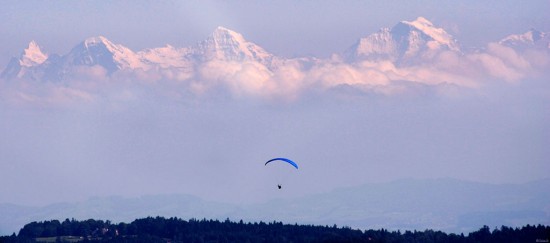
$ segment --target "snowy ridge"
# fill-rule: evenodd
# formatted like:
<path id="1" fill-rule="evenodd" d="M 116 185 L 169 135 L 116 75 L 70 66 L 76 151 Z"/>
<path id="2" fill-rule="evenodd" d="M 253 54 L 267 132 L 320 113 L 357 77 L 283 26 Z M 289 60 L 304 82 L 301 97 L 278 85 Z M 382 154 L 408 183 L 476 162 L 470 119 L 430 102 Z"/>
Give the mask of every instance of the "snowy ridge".
<path id="1" fill-rule="evenodd" d="M 187 57 L 189 54 L 189 50 L 185 48 L 176 48 L 170 45 L 166 45 L 165 47 L 146 49 L 137 53 L 141 61 L 145 65 L 152 66 L 157 65 L 162 68 L 170 68 L 168 67 L 183 68 L 192 65 L 191 61 Z"/>
<path id="2" fill-rule="evenodd" d="M 542 48 L 550 49 L 550 34 L 542 32 L 535 29 L 531 29 L 531 30 L 523 34 L 511 35 L 508 36 L 499 41 L 499 45 L 500 44 L 512 47 L 521 48 L 527 48 L 531 47 Z"/>

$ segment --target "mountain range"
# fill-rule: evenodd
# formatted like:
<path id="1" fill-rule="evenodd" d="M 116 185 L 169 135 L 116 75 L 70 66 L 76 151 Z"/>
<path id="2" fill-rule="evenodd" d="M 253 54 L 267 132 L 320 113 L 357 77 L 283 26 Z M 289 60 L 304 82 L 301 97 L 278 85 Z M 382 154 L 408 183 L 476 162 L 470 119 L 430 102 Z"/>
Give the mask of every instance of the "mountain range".
<path id="1" fill-rule="evenodd" d="M 0 75 L 3 79 L 23 79 L 49 81 L 58 81 L 68 79 L 72 73 L 80 67 L 89 67 L 100 66 L 109 75 L 121 70 L 144 70 L 173 69 L 186 73 L 190 73 L 203 63 L 214 61 L 239 62 L 253 62 L 262 66 L 265 70 L 274 71 L 284 63 L 288 61 L 298 61 L 306 66 L 311 66 L 320 60 L 310 57 L 288 59 L 269 52 L 260 46 L 245 39 L 241 34 L 223 27 L 217 27 L 213 33 L 204 40 L 190 47 L 180 48 L 168 45 L 163 47 L 134 51 L 120 44 L 113 43 L 103 36 L 92 37 L 83 41 L 71 49 L 69 53 L 62 55 L 44 53 L 35 41 L 31 41 L 28 46 L 19 57 L 14 57 Z M 343 52 L 337 55 L 346 63 L 357 63 L 363 61 L 388 61 L 399 67 L 414 66 L 434 59 L 443 52 L 450 52 L 460 55 L 464 54 L 458 41 L 445 30 L 436 26 L 428 20 L 419 16 L 415 21 L 402 21 L 391 28 L 383 28 L 377 32 L 359 39 L 356 43 Z M 536 30 L 531 30 L 523 34 L 509 36 L 499 41 L 501 45 L 520 50 L 531 48 L 546 51 L 550 51 L 550 35 Z"/>
<path id="2" fill-rule="evenodd" d="M 90 218 L 108 220 L 115 222 L 129 222 L 139 217 L 156 216 L 207 219 L 225 219 L 270 222 L 274 220 L 291 223 L 349 226 L 362 229 L 413 229 L 420 230 L 431 229 L 457 233 L 473 231 L 486 224 L 492 228 L 503 225 L 514 227 L 529 224 L 550 224 L 550 179 L 520 184 L 490 184 L 451 179 L 403 179 L 391 182 L 367 184 L 359 186 L 337 189 L 330 192 L 287 199 L 277 199 L 262 203 L 246 204 L 225 203 L 206 201 L 194 196 L 186 195 L 155 195 L 136 198 L 111 197 L 93 198 L 83 202 L 53 204 L 41 207 L 20 206 L 11 204 L 0 204 L 0 231 L 0 235 L 10 234 L 31 221 L 72 218 L 83 220 Z"/>
<path id="3" fill-rule="evenodd" d="M 244 39 L 242 35 L 226 28 L 218 27 L 208 38 L 189 48 L 178 48 L 168 45 L 164 47 L 148 49 L 136 52 L 120 44 L 116 44 L 102 36 L 88 38 L 71 49 L 69 53 L 61 56 L 56 54 L 48 55 L 43 52 L 35 41 L 31 41 L 19 58 L 12 58 L 0 77 L 8 79 L 25 78 L 36 80 L 55 81 L 63 80 L 71 71 L 80 66 L 100 66 L 105 69 L 108 75 L 120 70 L 133 70 L 137 69 L 148 70 L 158 68 L 173 68 L 181 70 L 192 69 L 197 63 L 215 60 L 243 62 L 241 61 L 255 61 L 270 66 L 276 57 L 259 46 Z"/>

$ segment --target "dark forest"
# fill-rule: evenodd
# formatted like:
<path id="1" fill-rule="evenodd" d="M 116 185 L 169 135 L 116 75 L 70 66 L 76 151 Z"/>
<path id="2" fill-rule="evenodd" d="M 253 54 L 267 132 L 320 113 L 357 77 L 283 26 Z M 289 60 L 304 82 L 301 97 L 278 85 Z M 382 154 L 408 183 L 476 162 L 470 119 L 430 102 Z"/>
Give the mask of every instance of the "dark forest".
<path id="1" fill-rule="evenodd" d="M 121 223 L 115 224 L 109 221 L 89 219 L 82 221 L 67 219 L 63 221 L 56 220 L 33 222 L 26 225 L 16 234 L 0 237 L 0 242 L 465 242 L 549 242 L 550 236 L 550 226 L 536 225 L 528 225 L 518 228 L 502 226 L 491 230 L 487 225 L 466 235 L 441 232 L 432 230 L 416 231 L 391 231 L 384 229 L 359 230 L 347 227 L 286 224 L 279 222 L 257 222 L 253 223 L 240 221 L 236 222 L 228 220 L 222 221 L 217 220 L 195 219 L 185 220 L 177 218 L 148 217 L 135 220 L 130 223 Z"/>

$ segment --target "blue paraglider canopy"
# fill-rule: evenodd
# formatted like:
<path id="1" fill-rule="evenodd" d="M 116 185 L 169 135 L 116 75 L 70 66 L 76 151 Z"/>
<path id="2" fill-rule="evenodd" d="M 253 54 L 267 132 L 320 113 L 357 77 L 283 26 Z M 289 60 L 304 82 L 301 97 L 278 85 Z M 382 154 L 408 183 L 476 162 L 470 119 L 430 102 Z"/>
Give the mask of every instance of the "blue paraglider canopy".
<path id="1" fill-rule="evenodd" d="M 285 158 L 274 158 L 270 160 L 265 163 L 265 165 L 266 165 L 271 162 L 276 161 L 282 161 L 288 163 L 293 166 L 297 169 L 298 169 L 298 165 L 293 161 L 289 159 Z"/>

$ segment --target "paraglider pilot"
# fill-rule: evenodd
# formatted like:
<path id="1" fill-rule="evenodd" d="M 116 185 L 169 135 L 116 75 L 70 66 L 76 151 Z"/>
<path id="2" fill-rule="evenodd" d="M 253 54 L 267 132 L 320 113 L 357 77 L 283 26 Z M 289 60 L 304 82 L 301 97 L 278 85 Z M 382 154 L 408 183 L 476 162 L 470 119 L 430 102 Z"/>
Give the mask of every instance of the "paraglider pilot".
<path id="1" fill-rule="evenodd" d="M 265 163 L 266 167 L 268 163 L 279 160 L 282 161 L 283 161 L 291 165 L 297 169 L 298 169 L 298 165 L 293 161 L 289 159 L 285 158 L 275 158 L 270 160 L 266 162 Z M 281 184 L 279 184 L 277 185 L 278 189 L 282 189 L 282 188 Z"/>

